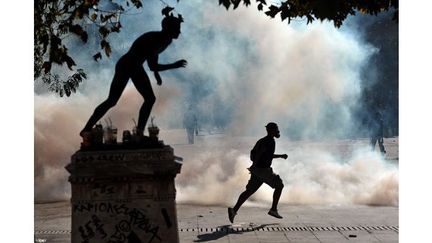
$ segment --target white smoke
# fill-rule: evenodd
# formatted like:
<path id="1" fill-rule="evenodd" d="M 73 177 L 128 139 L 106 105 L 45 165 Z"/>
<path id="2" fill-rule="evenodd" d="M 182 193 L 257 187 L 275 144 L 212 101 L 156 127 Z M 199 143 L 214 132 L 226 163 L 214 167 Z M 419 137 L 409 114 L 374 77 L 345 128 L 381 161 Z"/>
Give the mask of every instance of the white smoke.
<path id="1" fill-rule="evenodd" d="M 353 124 L 350 113 L 360 94 L 360 75 L 362 67 L 374 50 L 371 46 L 362 43 L 350 33 L 335 29 L 331 23 L 317 23 L 307 26 L 287 25 L 277 21 L 271 21 L 265 16 L 250 8 L 242 8 L 233 12 L 222 9 L 213 9 L 201 21 L 193 19 L 194 23 L 204 22 L 206 27 L 214 29 L 216 33 L 208 37 L 202 34 L 203 29 L 198 29 L 194 33 L 197 37 L 185 43 L 180 41 L 184 55 L 192 53 L 201 53 L 191 57 L 190 64 L 201 73 L 209 75 L 215 84 L 215 91 L 220 103 L 233 108 L 233 116 L 230 124 L 234 131 L 241 133 L 254 131 L 270 120 L 285 120 L 288 124 L 281 124 L 282 128 L 296 130 L 303 137 L 314 135 L 321 138 L 323 130 L 327 131 L 325 135 L 333 134 L 338 135 L 346 133 Z M 211 38 L 211 46 L 204 45 L 205 49 L 195 48 L 207 42 Z M 242 126 L 247 120 L 248 126 Z"/>
<path id="2" fill-rule="evenodd" d="M 379 154 L 371 151 L 365 144 L 344 143 L 352 150 L 341 157 L 342 149 L 335 145 L 315 146 L 311 143 L 302 141 L 292 142 L 281 138 L 281 143 L 276 150 L 277 153 L 286 153 L 290 156 L 287 160 L 279 159 L 273 159 L 273 168 L 275 173 L 280 175 L 285 185 L 280 202 L 294 204 L 357 204 L 398 206 L 398 193 L 399 183 L 397 166 L 384 160 Z M 251 164 L 248 152 L 253 146 L 255 141 L 251 138 L 244 140 L 227 136 L 222 138 L 223 144 L 218 140 L 210 139 L 204 144 L 186 148 L 178 146 L 175 152 L 182 155 L 185 159 L 181 174 L 176 179 L 178 195 L 177 200 L 181 202 L 211 205 L 233 206 L 239 195 L 245 188 L 250 176 L 247 169 Z M 271 205 L 273 189 L 264 184 L 247 202 L 256 204 Z M 335 151 L 323 150 L 324 147 L 330 147 Z"/>
<path id="3" fill-rule="evenodd" d="M 152 114 L 156 117 L 156 124 L 164 131 L 171 127 L 180 128 L 185 107 L 192 102 L 185 94 L 193 94 L 194 87 L 206 88 L 207 94 L 195 101 L 199 111 L 207 116 L 227 120 L 226 133 L 241 137 L 248 135 L 254 136 L 241 150 L 230 146 L 216 146 L 213 141 L 203 141 L 197 149 L 175 148 L 186 160 L 181 173 L 178 177 L 178 201 L 211 204 L 232 204 L 248 180 L 248 152 L 268 121 L 277 121 L 287 136 L 310 137 L 338 136 L 345 134 L 355 127 L 350 111 L 359 98 L 360 70 L 374 50 L 350 32 L 335 29 L 331 23 L 316 23 L 307 26 L 294 23 L 290 25 L 269 19 L 252 8 L 241 8 L 235 11 L 227 11 L 213 2 L 185 1 L 175 9 L 185 17 L 181 36 L 161 55 L 160 62 L 166 63 L 185 58 L 190 63 L 186 69 L 173 70 L 162 73 L 164 82 L 163 86 L 152 85 L 157 98 Z M 69 50 L 77 59 L 88 65 L 87 71 L 89 78 L 71 98 L 61 98 L 41 92 L 35 95 L 35 200 L 67 199 L 70 192 L 64 167 L 69 161 L 70 157 L 79 147 L 80 139 L 78 135 L 94 108 L 107 97 L 114 70 L 115 60 L 128 49 L 131 42 L 143 32 L 160 29 L 160 5 L 148 5 L 149 13 L 127 16 L 121 34 L 112 37 L 113 59 L 103 59 L 100 65 L 93 64 L 88 52 Z M 282 176 L 286 185 L 281 201 L 292 203 L 352 203 L 397 205 L 398 191 L 398 169 L 390 167 L 378 157 L 365 153 L 353 153 L 349 158 L 341 160 L 336 153 L 325 150 L 296 149 L 288 151 L 289 161 L 275 162 L 274 167 Z M 117 105 L 106 114 L 121 131 L 132 128 L 143 100 L 132 84 L 129 84 Z M 256 201 L 269 200 L 272 190 L 263 188 L 252 198 Z M 170 141 L 170 136 L 160 135 L 163 140 Z M 230 139 L 219 143 L 232 144 Z"/>

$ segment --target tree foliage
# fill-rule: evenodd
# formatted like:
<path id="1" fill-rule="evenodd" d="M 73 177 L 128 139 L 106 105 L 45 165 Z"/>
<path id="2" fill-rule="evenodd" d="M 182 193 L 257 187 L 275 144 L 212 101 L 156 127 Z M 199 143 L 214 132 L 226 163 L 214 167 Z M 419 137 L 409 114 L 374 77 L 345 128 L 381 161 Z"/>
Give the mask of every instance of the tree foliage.
<path id="1" fill-rule="evenodd" d="M 376 15 L 380 12 L 388 10 L 393 7 L 396 11 L 393 18 L 397 21 L 398 17 L 398 0 L 376 0 L 372 1 L 364 0 L 295 0 L 281 0 L 276 4 L 272 4 L 265 9 L 264 6 L 268 6 L 266 0 L 256 0 L 257 4 L 257 9 L 264 12 L 264 13 L 272 18 L 276 17 L 278 13 L 282 21 L 288 21 L 288 23 L 295 18 L 306 18 L 308 24 L 316 20 L 322 21 L 327 20 L 332 21 L 336 27 L 340 27 L 348 15 L 354 15 L 356 11 L 359 11 L 367 14 Z M 251 0 L 219 0 L 219 4 L 224 6 L 228 10 L 232 5 L 234 10 L 239 6 L 242 1 L 245 6 L 251 5 Z"/>
<path id="2" fill-rule="evenodd" d="M 108 38 L 113 33 L 117 33 L 121 31 L 120 15 L 131 9 L 143 7 L 141 0 L 118 0 L 119 4 L 111 0 L 35 0 L 34 5 L 34 80 L 41 80 L 48 85 L 49 89 L 59 94 L 68 96 L 75 92 L 79 84 L 86 78 L 85 71 L 81 69 L 73 70 L 77 65 L 68 52 L 67 45 L 64 40 L 72 35 L 78 37 L 82 43 L 86 44 L 89 37 L 86 30 L 89 25 L 96 25 L 98 29 L 99 41 L 101 50 L 91 56 L 96 62 L 104 56 L 110 57 L 112 50 Z M 289 22 L 295 18 L 306 18 L 308 23 L 318 20 L 327 20 L 332 21 L 336 27 L 340 27 L 348 15 L 353 15 L 357 11 L 375 15 L 380 12 L 392 8 L 396 10 L 395 16 L 397 20 L 398 1 L 386 0 L 376 0 L 372 1 L 362 0 L 283 0 L 268 6 L 266 0 L 256 0 L 258 10 L 273 18 L 280 14 L 280 20 Z M 219 0 L 219 4 L 224 6 L 228 10 L 232 5 L 234 10 L 242 3 L 246 6 L 251 5 L 251 0 Z M 52 70 L 55 65 L 69 69 L 73 74 L 65 79 Z M 169 11 L 173 9 L 168 6 L 162 9 L 162 13 Z"/>
<path id="3" fill-rule="evenodd" d="M 50 90 L 55 92 L 62 96 L 65 94 L 67 96 L 76 91 L 77 86 L 87 77 L 83 69 L 74 70 L 76 64 L 72 57 L 69 55 L 67 47 L 63 40 L 72 35 L 78 37 L 83 44 L 87 44 L 88 36 L 86 29 L 89 25 L 95 24 L 98 28 L 100 44 L 101 50 L 108 58 L 111 54 L 111 46 L 107 38 L 111 33 L 120 32 L 121 27 L 120 16 L 126 9 L 110 0 L 37 0 L 34 4 L 34 80 L 40 79 L 46 84 Z M 65 79 L 51 70 L 53 65 L 64 66 L 74 73 Z M 125 0 L 124 3 L 127 7 L 134 8 L 139 8 L 143 6 L 140 0 Z M 101 52 L 93 54 L 94 61 L 102 58 Z M 104 7 L 109 6 L 107 11 Z"/>

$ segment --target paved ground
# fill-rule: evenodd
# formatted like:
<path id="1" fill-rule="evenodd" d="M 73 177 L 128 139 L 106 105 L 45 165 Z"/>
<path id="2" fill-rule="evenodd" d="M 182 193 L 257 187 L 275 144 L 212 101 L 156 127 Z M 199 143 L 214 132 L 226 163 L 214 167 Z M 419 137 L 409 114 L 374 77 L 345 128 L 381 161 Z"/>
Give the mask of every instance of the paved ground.
<path id="1" fill-rule="evenodd" d="M 182 243 L 193 242 L 243 242 L 247 243 L 262 242 L 270 243 L 285 242 L 327 242 L 331 243 L 344 242 L 398 242 L 398 207 L 376 207 L 355 205 L 351 206 L 316 206 L 294 205 L 280 205 L 279 211 L 284 218 L 280 220 L 267 215 L 267 209 L 258 207 L 245 207 L 241 209 L 233 225 L 228 222 L 226 208 L 217 206 L 178 205 L 179 236 Z M 70 209 L 69 202 L 58 202 L 54 203 L 35 204 L 35 242 L 59 243 L 70 242 Z"/>

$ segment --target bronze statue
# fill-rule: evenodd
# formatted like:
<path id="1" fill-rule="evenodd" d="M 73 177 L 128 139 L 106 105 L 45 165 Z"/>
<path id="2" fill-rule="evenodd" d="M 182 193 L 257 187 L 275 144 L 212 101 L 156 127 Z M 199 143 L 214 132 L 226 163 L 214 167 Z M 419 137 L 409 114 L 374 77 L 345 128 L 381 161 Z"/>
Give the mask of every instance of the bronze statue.
<path id="1" fill-rule="evenodd" d="M 138 91 L 144 97 L 144 102 L 140 109 L 139 114 L 137 129 L 138 134 L 142 135 L 153 105 L 156 99 L 151 86 L 150 80 L 142 65 L 147 60 L 149 68 L 153 72 L 158 85 L 162 85 L 162 80 L 158 72 L 176 68 L 186 67 L 187 61 L 183 59 L 170 64 L 158 64 L 158 55 L 166 49 L 171 43 L 173 39 L 177 39 L 180 33 L 180 26 L 183 20 L 180 14 L 178 17 L 166 14 L 166 16 L 162 21 L 162 30 L 149 32 L 145 33 L 135 40 L 129 51 L 120 58 L 116 64 L 115 69 L 115 73 L 111 85 L 108 98 L 97 107 L 80 133 L 83 138 L 90 134 L 93 127 L 104 115 L 109 109 L 116 105 L 130 78 Z"/>

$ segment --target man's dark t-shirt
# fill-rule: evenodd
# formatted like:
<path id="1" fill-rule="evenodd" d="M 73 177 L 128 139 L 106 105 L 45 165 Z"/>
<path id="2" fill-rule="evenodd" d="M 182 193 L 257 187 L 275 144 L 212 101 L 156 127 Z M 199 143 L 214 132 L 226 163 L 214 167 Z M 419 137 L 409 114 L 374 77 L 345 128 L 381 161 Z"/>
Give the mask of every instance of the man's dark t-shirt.
<path id="1" fill-rule="evenodd" d="M 252 150 L 253 150 L 256 156 L 255 162 L 254 160 L 253 162 L 253 167 L 264 168 L 269 168 L 271 165 L 273 157 L 275 150 L 275 140 L 270 136 L 266 136 L 257 141 L 257 142 Z"/>

